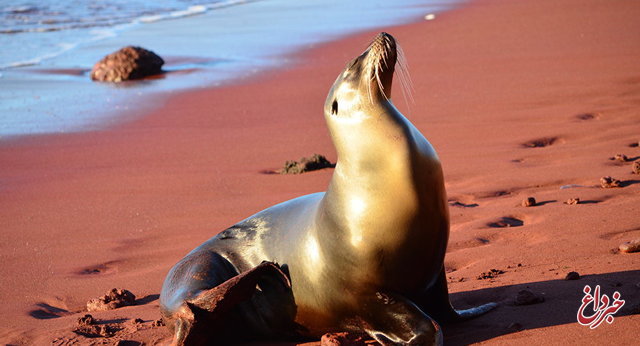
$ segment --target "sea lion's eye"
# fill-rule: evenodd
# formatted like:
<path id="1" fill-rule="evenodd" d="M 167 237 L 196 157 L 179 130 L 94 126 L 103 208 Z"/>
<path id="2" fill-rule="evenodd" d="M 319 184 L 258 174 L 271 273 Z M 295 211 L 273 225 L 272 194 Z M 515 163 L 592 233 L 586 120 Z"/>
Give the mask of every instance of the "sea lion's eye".
<path id="1" fill-rule="evenodd" d="M 335 115 L 338 113 L 338 104 L 337 99 L 334 99 L 333 103 L 332 104 L 332 114 Z"/>

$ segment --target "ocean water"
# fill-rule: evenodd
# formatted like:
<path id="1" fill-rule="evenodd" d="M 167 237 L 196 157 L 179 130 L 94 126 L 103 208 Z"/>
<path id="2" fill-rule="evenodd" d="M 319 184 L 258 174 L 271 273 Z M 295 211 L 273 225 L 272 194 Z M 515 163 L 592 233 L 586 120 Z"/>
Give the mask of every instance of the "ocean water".
<path id="1" fill-rule="evenodd" d="M 241 78 L 246 78 L 268 69 L 296 62 L 290 58 L 292 52 L 360 31 L 417 20 L 428 14 L 439 13 L 457 4 L 461 0 L 349 0 L 154 0 L 0 0 L 0 117 L 0 138 L 24 135 L 94 130 L 122 121 L 118 114 L 144 113 L 147 107 L 161 107 L 159 94 L 169 94 L 186 89 L 215 86 Z M 112 84 L 91 82 L 88 75 L 92 65 L 104 56 L 126 45 L 138 45 L 154 51 L 166 60 L 164 68 L 168 73 L 162 78 L 133 83 Z"/>

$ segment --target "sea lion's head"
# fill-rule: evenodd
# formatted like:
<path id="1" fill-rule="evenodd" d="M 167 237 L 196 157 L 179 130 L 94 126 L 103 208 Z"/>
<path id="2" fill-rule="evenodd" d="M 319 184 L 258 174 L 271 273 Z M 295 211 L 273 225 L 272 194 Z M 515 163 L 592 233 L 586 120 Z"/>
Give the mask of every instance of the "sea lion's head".
<path id="1" fill-rule="evenodd" d="M 408 76 L 406 72 L 406 65 L 401 51 L 395 39 L 387 33 L 383 32 L 376 36 L 367 49 L 360 55 L 348 63 L 344 69 L 337 78 L 328 94 L 324 109 L 325 117 L 335 145 L 339 155 L 346 150 L 345 145 L 351 150 L 362 149 L 368 142 L 364 137 L 375 138 L 379 140 L 388 135 L 395 136 L 400 136 L 397 126 L 399 113 L 391 102 L 391 92 L 394 73 L 397 69 L 404 92 L 408 83 Z"/>

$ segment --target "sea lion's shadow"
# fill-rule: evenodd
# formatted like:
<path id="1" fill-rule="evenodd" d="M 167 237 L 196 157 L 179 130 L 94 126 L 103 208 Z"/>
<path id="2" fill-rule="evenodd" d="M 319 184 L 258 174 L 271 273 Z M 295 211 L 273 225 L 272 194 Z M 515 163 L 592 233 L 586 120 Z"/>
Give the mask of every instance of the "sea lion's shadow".
<path id="1" fill-rule="evenodd" d="M 457 309 L 473 306 L 491 301 L 496 301 L 500 304 L 497 309 L 475 319 L 443 326 L 444 340 L 445 345 L 465 345 L 485 341 L 499 336 L 517 332 L 522 330 L 542 328 L 557 325 L 577 323 L 577 313 L 584 296 L 583 289 L 585 285 L 590 285 L 593 289 L 597 285 L 601 286 L 602 293 L 611 297 L 616 290 L 621 293 L 621 299 L 627 303 L 613 317 L 618 317 L 637 313 L 638 306 L 633 305 L 640 300 L 640 291 L 636 285 L 640 270 L 625 271 L 592 275 L 586 275 L 577 280 L 564 280 L 564 273 L 559 273 L 557 279 L 513 285 L 502 286 L 450 294 L 452 303 Z M 515 305 L 513 302 L 518 292 L 525 289 L 544 296 L 545 302 L 530 305 Z"/>

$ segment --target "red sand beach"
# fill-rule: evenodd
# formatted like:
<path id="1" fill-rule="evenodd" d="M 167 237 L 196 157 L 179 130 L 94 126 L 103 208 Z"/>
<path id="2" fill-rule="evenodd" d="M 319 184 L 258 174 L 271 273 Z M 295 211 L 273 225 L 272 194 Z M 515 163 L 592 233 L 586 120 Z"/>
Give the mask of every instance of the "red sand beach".
<path id="1" fill-rule="evenodd" d="M 640 253 L 625 254 L 614 251 L 623 242 L 640 238 L 640 175 L 632 174 L 631 163 L 609 160 L 616 154 L 625 154 L 631 160 L 640 160 L 640 3 L 636 1 L 578 0 L 505 1 L 477 0 L 438 16 L 435 20 L 385 29 L 401 42 L 409 62 L 415 101 L 407 110 L 398 88 L 394 92 L 396 104 L 433 144 L 443 162 L 452 222 L 446 265 L 454 306 L 462 308 L 490 301 L 500 302 L 498 309 L 469 322 L 444 326 L 445 344 L 634 344 L 640 334 Z M 228 86 L 184 93 L 166 100 L 164 107 L 107 130 L 85 133 L 30 137 L 0 142 L 0 224 L 2 231 L 0 277 L 0 342 L 7 344 L 114 344 L 118 339 L 161 345 L 171 340 L 167 328 L 151 326 L 159 316 L 157 299 L 164 276 L 171 266 L 195 246 L 236 222 L 271 205 L 304 194 L 324 190 L 333 171 L 329 169 L 300 175 L 269 175 L 260 172 L 279 168 L 285 161 L 319 153 L 336 160 L 321 111 L 329 87 L 346 62 L 364 49 L 376 32 L 367 32 L 301 52 L 298 65 Z M 71 332 L 79 317 L 85 315 L 85 303 L 114 287 L 126 288 L 138 296 L 137 305 L 91 315 L 121 328 L 114 337 L 89 339 Z M 618 290 L 626 303 L 612 321 L 591 330 L 575 321 L 585 285 L 598 286 L 609 296 Z M 517 292 L 527 289 L 544 298 L 544 302 L 531 305 L 514 305 Z M 605 175 L 621 180 L 623 187 L 602 189 L 599 181 Z M 520 206 L 526 197 L 535 197 L 538 206 Z M 581 274 L 580 280 L 564 280 L 571 270 Z M 576 196 L 582 202 L 571 206 L 563 202 Z M 492 278 L 476 278 L 496 268 Z"/>

